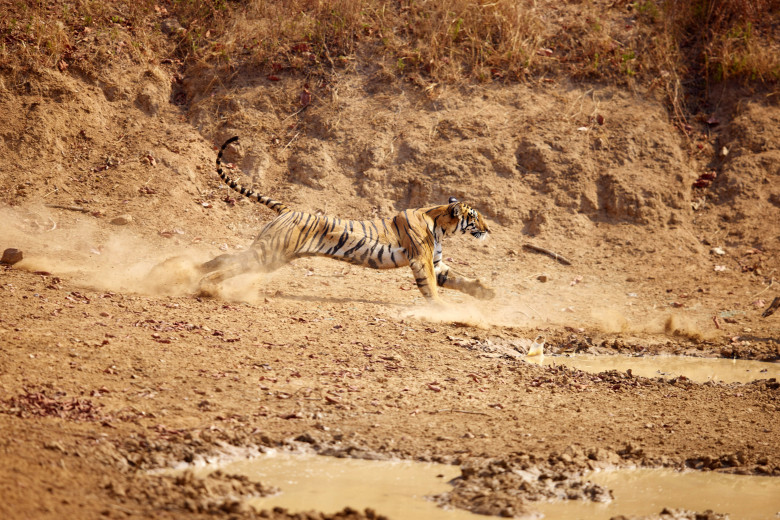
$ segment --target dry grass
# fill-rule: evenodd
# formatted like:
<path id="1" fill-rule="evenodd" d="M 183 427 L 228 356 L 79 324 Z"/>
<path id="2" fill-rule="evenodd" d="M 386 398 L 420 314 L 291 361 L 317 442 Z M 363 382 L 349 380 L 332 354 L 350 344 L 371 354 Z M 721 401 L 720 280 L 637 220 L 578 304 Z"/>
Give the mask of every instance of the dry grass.
<path id="1" fill-rule="evenodd" d="M 155 62 L 170 58 L 222 75 L 239 67 L 260 67 L 269 77 L 291 71 L 315 74 L 356 63 L 367 65 L 379 62 L 396 76 L 428 84 L 497 81 L 520 81 L 530 77 L 569 78 L 618 84 L 660 84 L 667 92 L 671 105 L 682 114 L 683 92 L 704 91 L 713 83 L 729 80 L 777 84 L 780 79 L 780 0 L 571 0 L 564 2 L 541 0 L 247 0 L 238 2 L 182 0 L 0 0 L 0 62 L 13 66 L 98 68 L 112 61 L 124 59 Z M 171 33 L 169 20 L 177 20 L 183 29 Z"/>
<path id="2" fill-rule="evenodd" d="M 494 77 L 520 78 L 532 66 L 542 39 L 543 24 L 532 1 L 497 0 L 493 2 L 482 2 L 471 0 L 430 0 L 401 2 L 341 0 L 295 0 L 288 2 L 274 2 L 257 0 L 236 15 L 234 25 L 225 35 L 223 43 L 211 57 L 224 63 L 238 56 L 273 70 L 342 66 L 360 56 L 384 60 L 400 75 L 419 73 L 437 81 L 459 82 L 465 79 L 485 80 Z"/>
<path id="3" fill-rule="evenodd" d="M 395 59 L 395 67 L 400 74 L 410 71 L 423 72 L 438 81 L 453 81 L 465 77 L 482 81 L 494 78 L 520 79 L 532 69 L 542 46 L 545 25 L 542 14 L 533 1 L 501 0 L 482 2 L 470 0 L 430 0 L 418 2 L 410 1 L 394 12 L 384 12 L 381 17 L 376 17 L 375 26 L 383 50 Z"/>
<path id="4" fill-rule="evenodd" d="M 663 32 L 679 54 L 678 68 L 686 67 L 686 72 L 692 73 L 705 79 L 708 83 L 734 79 L 763 82 L 780 80 L 780 0 L 696 0 L 687 2 L 667 0 L 663 5 Z"/>
<path id="5" fill-rule="evenodd" d="M 199 49 L 209 38 L 217 35 L 223 15 L 228 12 L 222 1 L 202 2 L 191 0 L 156 1 L 152 0 L 0 0 L 0 65 L 9 68 L 58 68 L 63 71 L 73 66 L 90 69 L 100 69 L 111 63 L 126 59 L 153 62 L 168 58 L 196 56 Z M 168 18 L 176 18 L 190 28 L 168 39 L 162 32 L 162 22 Z"/>

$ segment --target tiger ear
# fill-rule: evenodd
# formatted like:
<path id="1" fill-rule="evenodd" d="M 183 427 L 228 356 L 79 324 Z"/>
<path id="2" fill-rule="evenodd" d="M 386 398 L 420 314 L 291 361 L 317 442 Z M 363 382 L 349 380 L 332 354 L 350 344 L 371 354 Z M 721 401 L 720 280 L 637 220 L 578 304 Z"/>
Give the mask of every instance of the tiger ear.
<path id="1" fill-rule="evenodd" d="M 455 204 L 450 208 L 450 213 L 453 218 L 459 219 L 461 218 L 463 213 L 461 204 Z"/>
<path id="2" fill-rule="evenodd" d="M 450 204 L 458 202 L 457 198 L 451 196 L 449 199 L 448 203 Z"/>

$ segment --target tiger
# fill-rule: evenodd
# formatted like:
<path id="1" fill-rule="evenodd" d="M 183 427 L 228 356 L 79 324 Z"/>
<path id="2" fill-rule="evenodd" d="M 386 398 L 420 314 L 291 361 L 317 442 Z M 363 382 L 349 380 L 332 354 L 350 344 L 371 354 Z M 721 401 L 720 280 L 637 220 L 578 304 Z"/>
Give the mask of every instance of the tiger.
<path id="1" fill-rule="evenodd" d="M 437 287 L 457 290 L 483 300 L 492 299 L 496 292 L 478 279 L 472 279 L 457 273 L 442 260 L 442 239 L 448 235 L 469 233 L 477 239 L 485 239 L 491 230 L 480 212 L 451 196 L 448 204 L 401 211 L 393 217 L 368 220 L 349 220 L 292 210 L 281 202 L 240 185 L 222 170 L 222 157 L 227 147 L 239 140 L 237 136 L 229 139 L 222 145 L 216 159 L 217 173 L 230 188 L 244 196 L 265 206 L 277 213 L 277 217 L 266 224 L 248 250 L 234 254 L 222 254 L 200 265 L 202 277 L 199 285 L 201 294 L 209 295 L 217 284 L 229 278 L 248 272 L 271 272 L 300 257 L 323 256 L 374 269 L 389 269 L 407 266 L 411 268 L 417 287 L 427 301 L 442 304 Z"/>

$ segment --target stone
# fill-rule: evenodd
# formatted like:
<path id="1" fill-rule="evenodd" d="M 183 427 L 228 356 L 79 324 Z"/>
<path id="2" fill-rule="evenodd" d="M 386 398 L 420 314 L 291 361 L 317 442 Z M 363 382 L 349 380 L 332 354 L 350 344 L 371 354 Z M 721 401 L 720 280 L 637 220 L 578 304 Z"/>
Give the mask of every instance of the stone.
<path id="1" fill-rule="evenodd" d="M 21 250 L 13 248 L 7 248 L 3 253 L 2 258 L 0 258 L 0 263 L 8 265 L 13 265 L 17 263 L 23 259 L 23 254 Z"/>
<path id="2" fill-rule="evenodd" d="M 131 215 L 127 214 L 121 214 L 123 215 L 119 215 L 111 220 L 110 223 L 114 225 L 126 225 L 132 222 L 133 221 L 133 217 Z"/>

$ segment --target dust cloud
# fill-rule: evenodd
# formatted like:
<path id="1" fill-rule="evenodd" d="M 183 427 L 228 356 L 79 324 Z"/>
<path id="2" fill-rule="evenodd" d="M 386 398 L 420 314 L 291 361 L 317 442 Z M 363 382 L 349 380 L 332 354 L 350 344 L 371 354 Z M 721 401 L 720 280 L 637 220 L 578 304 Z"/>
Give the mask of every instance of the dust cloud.
<path id="1" fill-rule="evenodd" d="M 450 303 L 443 303 L 441 304 L 427 304 L 420 306 L 413 307 L 400 313 L 400 317 L 406 319 L 413 319 L 435 323 L 447 323 L 460 324 L 482 329 L 486 329 L 496 324 L 491 321 L 476 305 L 467 303 L 454 304 Z"/>
<path id="2" fill-rule="evenodd" d="M 67 277 L 81 285 L 99 290 L 128 292 L 152 295 L 181 295 L 193 292 L 200 277 L 195 266 L 210 257 L 207 252 L 186 245 L 174 244 L 161 247 L 125 228 L 102 230 L 92 218 L 62 218 L 43 206 L 20 208 L 0 207 L 0 220 L 4 223 L 0 230 L 0 249 L 11 247 L 23 250 L 24 258 L 15 268 Z"/>
<path id="3" fill-rule="evenodd" d="M 21 249 L 26 257 L 15 267 L 31 271 L 44 271 L 56 276 L 65 276 L 83 286 L 102 290 L 151 295 L 184 296 L 198 293 L 201 275 L 197 265 L 213 257 L 203 245 L 153 243 L 148 237 L 141 237 L 128 228 L 117 227 L 101 228 L 94 218 L 57 214 L 41 205 L 29 207 L 0 208 L 0 250 L 10 247 Z M 522 293 L 500 290 L 496 300 L 488 302 L 471 301 L 436 305 L 418 305 L 401 313 L 399 317 L 434 323 L 452 323 L 484 329 L 495 327 L 516 327 L 525 328 L 568 327 L 574 329 L 594 328 L 605 333 L 638 333 L 663 334 L 697 340 L 707 339 L 694 318 L 680 313 L 637 312 L 636 307 L 630 309 L 620 303 L 618 294 L 611 297 L 597 283 L 591 291 L 580 285 L 575 292 L 568 286 L 545 287 L 544 291 L 527 290 Z M 226 280 L 214 287 L 208 295 L 227 301 L 257 304 L 264 298 L 262 289 L 269 281 L 269 273 L 249 273 Z M 593 307 L 594 301 L 607 305 L 599 308 Z M 629 318 L 624 311 L 632 311 L 633 317 Z"/>
<path id="4" fill-rule="evenodd" d="M 270 273 L 261 273 L 247 273 L 235 276 L 220 283 L 215 289 L 213 296 L 226 301 L 235 302 L 241 302 L 255 305 L 263 302 L 266 297 L 262 291 L 263 287 L 268 284 L 269 278 L 274 275 Z"/>
<path id="5" fill-rule="evenodd" d="M 565 327 L 576 331 L 593 330 L 609 334 L 619 333 L 658 334 L 681 337 L 697 341 L 711 339 L 715 333 L 705 333 L 699 325 L 695 317 L 679 313 L 660 312 L 649 305 L 644 311 L 635 305 L 629 306 L 619 304 L 619 294 L 610 300 L 609 295 L 595 289 L 589 291 L 579 287 L 575 298 L 564 288 L 559 295 L 551 294 L 547 288 L 544 292 L 530 290 L 521 294 L 514 292 L 501 292 L 500 288 L 496 300 L 485 302 L 469 302 L 420 305 L 402 312 L 400 318 L 417 320 L 426 322 L 459 324 L 484 329 L 496 327 L 514 327 L 532 329 L 547 329 L 551 327 Z M 593 307 L 595 301 L 608 304 L 602 307 Z"/>

